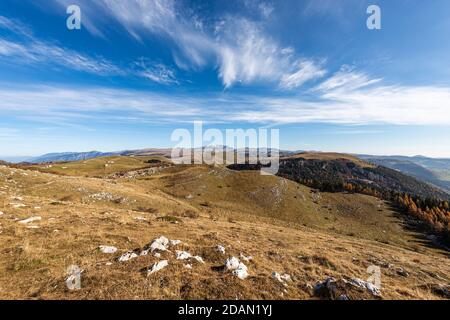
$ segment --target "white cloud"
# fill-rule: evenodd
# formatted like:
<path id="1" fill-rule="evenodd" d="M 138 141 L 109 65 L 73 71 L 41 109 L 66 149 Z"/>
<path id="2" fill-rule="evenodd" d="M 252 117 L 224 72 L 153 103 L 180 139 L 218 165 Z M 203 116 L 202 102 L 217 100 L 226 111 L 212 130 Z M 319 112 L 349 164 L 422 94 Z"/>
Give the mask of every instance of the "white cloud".
<path id="1" fill-rule="evenodd" d="M 219 74 L 225 86 L 229 87 L 238 82 L 246 84 L 258 81 L 274 82 L 279 84 L 283 89 L 293 89 L 298 87 L 311 80 L 324 75 L 325 71 L 312 60 L 305 59 L 299 60 L 293 58 L 295 53 L 292 48 L 282 48 L 272 39 L 266 35 L 258 24 L 245 19 L 237 19 L 235 16 L 221 22 L 222 30 L 216 38 L 216 48 L 219 58 Z"/>
<path id="2" fill-rule="evenodd" d="M 31 37 L 32 35 L 32 31 L 30 28 L 23 24 L 19 21 L 10 19 L 6 17 L 2 16 L 0 16 L 0 28 L 8 30 L 11 32 L 22 35 L 22 36 Z"/>
<path id="3" fill-rule="evenodd" d="M 249 109 L 230 115 L 229 120 L 234 121 L 286 123 L 307 123 L 364 124 L 424 125 L 450 125 L 450 102 L 450 87 L 417 87 L 395 86 L 379 86 L 371 88 L 343 90 L 342 88 L 326 92 L 314 101 L 302 100 L 302 98 L 262 98 L 257 103 L 261 108 Z"/>
<path id="4" fill-rule="evenodd" d="M 283 75 L 281 79 L 280 86 L 285 89 L 293 89 L 298 87 L 302 85 L 307 81 L 323 77 L 327 72 L 311 61 L 300 61 L 298 64 L 298 71 L 294 72 L 295 73 L 287 74 Z"/>
<path id="5" fill-rule="evenodd" d="M 354 90 L 365 87 L 379 82 L 383 79 L 370 79 L 369 76 L 364 73 L 355 71 L 353 67 L 347 66 L 343 66 L 339 72 L 338 72 L 315 88 L 315 91 L 324 92 L 326 93 L 332 91 L 334 92 L 339 91 L 347 91 Z"/>
<path id="6" fill-rule="evenodd" d="M 6 57 L 15 63 L 22 63 L 26 64 L 33 63 L 41 63 L 54 64 L 74 70 L 82 71 L 102 75 L 116 75 L 124 73 L 117 66 L 105 59 L 97 57 L 98 58 L 92 58 L 88 56 L 69 49 L 64 48 L 44 42 L 35 40 L 26 44 L 19 43 L 0 39 L 0 56 Z"/>
<path id="7" fill-rule="evenodd" d="M 135 64 L 137 68 L 136 74 L 141 77 L 146 78 L 158 83 L 167 85 L 172 84 L 178 84 L 176 77 L 175 71 L 171 68 L 161 63 L 153 63 L 143 58 L 139 59 Z"/>
<path id="8" fill-rule="evenodd" d="M 382 86 L 344 91 L 334 91 L 332 100 L 329 92 L 313 101 L 298 96 L 281 98 L 223 94 L 199 96 L 194 98 L 187 94 L 159 94 L 140 91 L 98 88 L 29 87 L 8 89 L 5 85 L 0 90 L 0 115 L 14 115 L 20 118 L 44 122 L 48 121 L 70 123 L 76 123 L 94 121 L 122 122 L 182 123 L 197 120 L 220 123 L 276 123 L 280 124 L 295 123 L 371 124 L 422 125 L 450 125 L 450 87 L 424 87 Z"/>

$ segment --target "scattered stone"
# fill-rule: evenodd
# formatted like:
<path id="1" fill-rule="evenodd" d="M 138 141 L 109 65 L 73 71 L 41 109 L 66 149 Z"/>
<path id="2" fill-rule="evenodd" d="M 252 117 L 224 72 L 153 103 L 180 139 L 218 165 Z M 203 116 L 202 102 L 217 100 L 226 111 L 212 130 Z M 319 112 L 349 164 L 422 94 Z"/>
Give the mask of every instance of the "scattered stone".
<path id="1" fill-rule="evenodd" d="M 325 298 L 333 300 L 342 299 L 346 298 L 350 300 L 372 299 L 381 297 L 381 293 L 379 289 L 371 283 L 355 278 L 348 281 L 344 279 L 337 280 L 331 277 L 325 280 L 325 281 L 317 283 L 314 289 L 314 295 Z"/>
<path id="2" fill-rule="evenodd" d="M 192 269 L 192 265 L 190 264 L 186 264 L 183 266 L 187 269 Z"/>
<path id="3" fill-rule="evenodd" d="M 147 271 L 147 275 L 150 275 L 154 273 L 163 269 L 168 266 L 168 262 L 167 260 L 163 260 L 161 261 L 156 263 Z"/>
<path id="4" fill-rule="evenodd" d="M 367 289 L 372 295 L 377 296 L 381 296 L 381 294 L 380 290 L 376 286 L 369 282 L 367 282 L 357 278 L 355 278 L 350 280 L 350 284 L 354 285 L 360 288 Z"/>
<path id="5" fill-rule="evenodd" d="M 0 211 L 0 216 L 4 215 L 4 212 Z"/>
<path id="6" fill-rule="evenodd" d="M 90 194 L 88 197 L 91 199 L 99 201 L 108 201 L 122 203 L 126 201 L 127 200 L 123 198 L 106 192 L 99 192 L 101 193 Z"/>
<path id="7" fill-rule="evenodd" d="M 232 273 L 238 277 L 239 279 L 243 280 L 247 278 L 248 276 L 248 270 L 246 266 L 241 262 L 240 261 L 238 268 L 233 271 Z"/>
<path id="8" fill-rule="evenodd" d="M 31 225 L 26 227 L 29 229 L 39 229 L 40 227 L 35 225 Z"/>
<path id="9" fill-rule="evenodd" d="M 222 254 L 225 254 L 226 250 L 224 249 L 226 248 L 221 245 L 217 245 L 216 249 L 218 249 L 216 250 Z"/>
<path id="10" fill-rule="evenodd" d="M 118 249 L 116 247 L 112 246 L 107 246 L 101 245 L 99 248 L 102 253 L 108 254 L 112 254 L 116 253 Z"/>
<path id="11" fill-rule="evenodd" d="M 286 285 L 286 282 L 291 281 L 292 281 L 291 276 L 289 274 L 285 274 L 281 275 L 277 272 L 273 272 L 272 275 L 272 277 L 285 285 Z"/>
<path id="12" fill-rule="evenodd" d="M 191 254 L 185 251 L 176 251 L 177 259 L 178 260 L 186 260 L 192 257 Z"/>
<path id="13" fill-rule="evenodd" d="M 39 216 L 35 216 L 37 217 L 32 217 L 22 220 L 19 221 L 19 223 L 23 224 L 27 224 L 35 221 L 39 221 L 43 219 Z"/>
<path id="14" fill-rule="evenodd" d="M 170 245 L 172 246 L 176 246 L 182 243 L 182 241 L 180 240 L 170 240 Z"/>
<path id="15" fill-rule="evenodd" d="M 156 253 L 155 252 L 154 257 L 159 258 L 161 257 L 161 254 L 160 253 Z"/>
<path id="16" fill-rule="evenodd" d="M 166 237 L 162 236 L 157 239 L 156 239 L 151 243 L 150 248 L 151 252 L 156 251 L 154 250 L 166 251 L 169 243 L 169 241 Z"/>
<path id="17" fill-rule="evenodd" d="M 193 256 L 192 258 L 196 260 L 197 262 L 201 263 L 205 263 L 202 257 L 198 256 Z"/>
<path id="18" fill-rule="evenodd" d="M 234 257 L 233 257 L 226 259 L 225 266 L 226 271 L 230 271 L 239 278 L 243 280 L 247 278 L 248 276 L 248 271 L 247 266 Z"/>
<path id="19" fill-rule="evenodd" d="M 238 268 L 239 264 L 239 260 L 236 258 L 235 257 L 231 257 L 226 260 L 225 265 L 226 270 L 231 271 L 232 271 Z"/>
<path id="20" fill-rule="evenodd" d="M 242 261 L 243 260 L 247 262 L 251 261 L 252 259 L 253 261 L 253 257 L 251 256 L 245 256 L 244 254 L 240 253 L 240 257 Z"/>
<path id="21" fill-rule="evenodd" d="M 118 261 L 121 262 L 123 262 L 128 261 L 137 257 L 139 256 L 136 253 L 132 252 L 128 252 L 119 257 Z"/>

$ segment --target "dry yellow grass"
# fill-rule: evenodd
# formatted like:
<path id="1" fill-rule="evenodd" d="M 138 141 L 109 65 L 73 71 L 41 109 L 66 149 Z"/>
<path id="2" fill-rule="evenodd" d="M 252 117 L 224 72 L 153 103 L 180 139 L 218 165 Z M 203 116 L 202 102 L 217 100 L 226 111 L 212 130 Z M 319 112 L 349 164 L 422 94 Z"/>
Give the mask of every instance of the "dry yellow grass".
<path id="1" fill-rule="evenodd" d="M 417 235 L 401 227 L 401 221 L 386 205 L 372 197 L 337 194 L 322 194 L 318 197 L 307 188 L 276 177 L 263 177 L 254 172 L 233 172 L 227 169 L 202 166 L 184 166 L 168 167 L 156 173 L 129 178 L 112 179 L 85 177 L 103 174 L 92 169 L 87 175 L 80 163 L 72 163 L 72 169 L 78 176 L 65 176 L 0 166 L 0 225 L 0 298 L 11 299 L 313 299 L 311 286 L 329 276 L 367 279 L 366 269 L 370 265 L 380 265 L 382 273 L 382 294 L 384 299 L 441 299 L 433 289 L 433 285 L 449 283 L 450 265 L 445 254 L 420 242 Z M 192 269 L 185 268 L 186 262 L 176 260 L 173 249 L 158 258 L 151 255 L 139 257 L 127 262 L 118 262 L 117 258 L 125 252 L 143 247 L 160 235 L 183 241 L 178 248 L 203 257 L 205 264 L 191 262 Z M 242 254 L 254 258 L 248 262 L 249 278 L 242 280 L 220 269 L 229 256 L 238 257 Z M 65 283 L 67 267 L 76 265 L 83 269 L 81 290 L 69 291 Z M 169 260 L 169 267 L 147 277 L 142 271 L 161 259 Z M 270 277 L 273 271 L 291 274 L 292 281 L 284 285 Z M 111 245 L 120 249 L 113 255 L 100 253 L 99 245 Z M 38 215 L 43 219 L 25 225 L 17 221 Z M 218 244 L 226 247 L 226 254 L 222 255 L 215 249 Z M 113 168 L 118 159 L 96 159 L 99 163 L 114 161 Z M 408 273 L 407 277 L 399 275 L 400 268 Z"/>

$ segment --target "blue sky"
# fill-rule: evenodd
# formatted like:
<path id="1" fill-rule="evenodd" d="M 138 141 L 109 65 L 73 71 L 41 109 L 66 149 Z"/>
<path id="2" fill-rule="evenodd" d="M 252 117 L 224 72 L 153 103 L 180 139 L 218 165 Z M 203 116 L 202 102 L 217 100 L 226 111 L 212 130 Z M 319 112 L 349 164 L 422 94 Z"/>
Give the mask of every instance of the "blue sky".
<path id="1" fill-rule="evenodd" d="M 252 128 L 267 127 L 280 129 L 281 148 L 380 154 L 427 155 L 437 157 L 450 157 L 450 21 L 450 2 L 446 0 L 423 1 L 415 0 L 366 1 L 358 0 L 208 1 L 136 0 L 2 0 L 0 4 L 0 156 L 37 155 L 48 152 L 100 150 L 105 151 L 151 147 L 172 147 L 170 137 L 173 130 L 179 128 L 191 129 L 193 120 L 203 120 L 208 128 Z M 82 13 L 82 30 L 68 30 L 66 8 L 72 4 L 78 4 Z M 367 7 L 372 4 L 381 6 L 382 30 L 367 30 Z"/>

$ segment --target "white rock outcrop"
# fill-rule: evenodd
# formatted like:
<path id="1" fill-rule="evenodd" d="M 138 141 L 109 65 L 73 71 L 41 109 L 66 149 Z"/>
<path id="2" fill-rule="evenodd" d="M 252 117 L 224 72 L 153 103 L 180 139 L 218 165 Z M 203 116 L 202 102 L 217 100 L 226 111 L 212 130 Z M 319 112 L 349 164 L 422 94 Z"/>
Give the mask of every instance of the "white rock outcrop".
<path id="1" fill-rule="evenodd" d="M 176 251 L 176 259 L 179 260 L 186 260 L 192 257 L 192 256 L 189 252 L 183 251 Z"/>
<path id="2" fill-rule="evenodd" d="M 168 249 L 169 241 L 170 240 L 163 236 L 161 236 L 153 241 L 150 246 L 150 251 L 152 252 L 156 250 L 165 251 Z"/>
<path id="3" fill-rule="evenodd" d="M 232 273 L 238 277 L 239 279 L 243 280 L 247 278 L 248 276 L 248 270 L 246 266 L 241 262 L 240 261 L 238 268 L 233 271 Z"/>
<path id="4" fill-rule="evenodd" d="M 121 262 L 125 262 L 135 258 L 139 256 L 136 253 L 132 252 L 128 252 L 119 257 L 118 261 Z"/>
<path id="5" fill-rule="evenodd" d="M 239 260 L 236 258 L 235 257 L 231 257 L 226 260 L 225 265 L 226 270 L 231 271 L 232 271 L 238 268 L 239 264 Z"/>
<path id="6" fill-rule="evenodd" d="M 248 276 L 248 269 L 246 265 L 241 262 L 235 257 L 231 257 L 226 260 L 225 265 L 225 270 L 230 271 L 239 278 L 243 280 L 247 278 Z"/>
<path id="7" fill-rule="evenodd" d="M 147 271 L 147 275 L 150 275 L 154 273 L 163 269 L 168 266 L 168 262 L 167 260 L 163 260 L 153 264 L 153 266 Z"/>
<path id="8" fill-rule="evenodd" d="M 381 292 L 380 289 L 373 284 L 357 278 L 354 278 L 350 280 L 349 283 L 355 286 L 360 288 L 365 289 L 375 296 L 381 296 Z"/>

